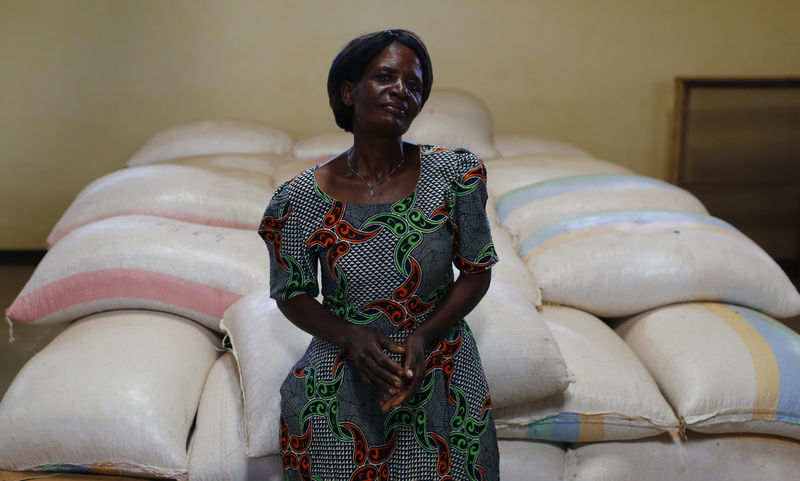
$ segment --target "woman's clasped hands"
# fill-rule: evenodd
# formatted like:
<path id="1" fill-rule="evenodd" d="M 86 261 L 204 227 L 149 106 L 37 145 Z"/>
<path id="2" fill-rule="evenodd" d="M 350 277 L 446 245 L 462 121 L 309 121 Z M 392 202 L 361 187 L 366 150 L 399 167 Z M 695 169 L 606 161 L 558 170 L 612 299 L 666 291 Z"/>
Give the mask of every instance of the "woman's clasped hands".
<path id="1" fill-rule="evenodd" d="M 418 390 L 425 375 L 425 342 L 421 337 L 414 334 L 408 336 L 402 346 L 380 332 L 362 326 L 352 326 L 346 347 L 350 354 L 364 384 L 376 392 L 390 395 L 379 402 L 384 413 L 402 404 Z M 403 355 L 402 366 L 388 356 L 386 352 Z"/>

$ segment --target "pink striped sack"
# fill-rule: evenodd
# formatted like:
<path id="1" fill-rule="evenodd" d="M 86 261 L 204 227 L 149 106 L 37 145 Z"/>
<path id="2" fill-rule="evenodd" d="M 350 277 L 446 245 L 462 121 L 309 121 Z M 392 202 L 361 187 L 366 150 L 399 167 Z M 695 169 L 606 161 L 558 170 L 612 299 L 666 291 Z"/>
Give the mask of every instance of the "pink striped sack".
<path id="1" fill-rule="evenodd" d="M 15 301 L 6 311 L 6 316 L 13 322 L 46 324 L 68 322 L 96 312 L 119 309 L 146 309 L 172 313 L 192 319 L 211 329 L 218 330 L 219 321 L 227 308 L 248 293 L 269 286 L 268 255 L 262 241 L 255 231 L 201 225 L 153 216 L 121 216 L 106 219 L 86 225 L 68 234 L 47 253 Z"/>

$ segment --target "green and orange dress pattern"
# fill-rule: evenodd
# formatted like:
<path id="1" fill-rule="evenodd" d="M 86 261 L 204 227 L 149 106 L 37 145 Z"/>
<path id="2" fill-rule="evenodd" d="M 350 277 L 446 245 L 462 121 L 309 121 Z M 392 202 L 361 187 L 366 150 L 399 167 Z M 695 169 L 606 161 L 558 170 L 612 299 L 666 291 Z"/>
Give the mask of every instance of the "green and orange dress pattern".
<path id="1" fill-rule="evenodd" d="M 320 281 L 324 305 L 339 318 L 383 332 L 399 344 L 422 323 L 453 286 L 453 265 L 465 275 L 489 269 L 497 260 L 485 211 L 486 193 L 486 170 L 481 161 L 468 151 L 420 145 L 421 168 L 418 183 L 410 196 L 390 204 L 350 204 L 331 198 L 316 185 L 312 168 L 279 187 L 267 208 L 259 229 L 271 255 L 271 297 L 285 300 L 299 294 L 319 295 Z M 467 324 L 461 319 L 426 353 L 425 378 L 418 392 L 390 413 L 382 413 L 378 404 L 382 397 L 363 384 L 348 353 L 338 346 L 315 337 L 281 387 L 282 405 L 280 442 L 286 480 L 351 481 L 382 480 L 403 481 L 438 480 L 471 481 L 498 480 L 499 461 L 491 401 L 474 338 Z"/>

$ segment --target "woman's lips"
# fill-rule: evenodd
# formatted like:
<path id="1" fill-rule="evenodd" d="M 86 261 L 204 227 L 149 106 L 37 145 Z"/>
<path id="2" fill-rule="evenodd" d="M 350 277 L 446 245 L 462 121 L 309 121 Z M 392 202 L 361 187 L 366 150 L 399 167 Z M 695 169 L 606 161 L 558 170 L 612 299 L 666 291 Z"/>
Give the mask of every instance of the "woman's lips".
<path id="1" fill-rule="evenodd" d="M 407 111 L 401 107 L 398 106 L 393 104 L 385 104 L 381 106 L 389 112 L 399 116 L 405 116 L 407 115 Z"/>

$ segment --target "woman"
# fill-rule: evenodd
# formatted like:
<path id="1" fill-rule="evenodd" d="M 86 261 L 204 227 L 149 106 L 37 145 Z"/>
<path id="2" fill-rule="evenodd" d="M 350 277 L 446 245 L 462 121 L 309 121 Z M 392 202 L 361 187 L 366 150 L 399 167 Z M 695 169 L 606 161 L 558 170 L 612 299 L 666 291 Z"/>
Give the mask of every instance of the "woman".
<path id="1" fill-rule="evenodd" d="M 286 479 L 318 480 L 494 480 L 498 478 L 498 452 L 490 398 L 472 333 L 462 319 L 484 296 L 490 282 L 490 267 L 497 261 L 484 208 L 486 197 L 484 164 L 468 151 L 407 144 L 401 138 L 426 101 L 431 89 L 432 71 L 428 52 L 419 37 L 405 30 L 390 30 L 362 36 L 350 42 L 334 60 L 328 78 L 328 93 L 337 124 L 354 135 L 354 146 L 326 163 L 305 171 L 278 188 L 265 213 L 259 232 L 268 245 L 271 259 L 271 295 L 288 319 L 314 336 L 309 348 L 282 385 L 281 446 Z M 316 302 L 318 265 L 321 271 L 323 303 Z M 452 264 L 462 272 L 453 283 Z"/>

